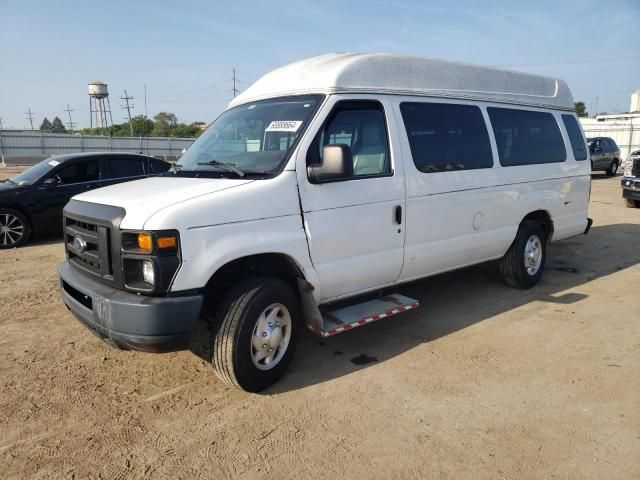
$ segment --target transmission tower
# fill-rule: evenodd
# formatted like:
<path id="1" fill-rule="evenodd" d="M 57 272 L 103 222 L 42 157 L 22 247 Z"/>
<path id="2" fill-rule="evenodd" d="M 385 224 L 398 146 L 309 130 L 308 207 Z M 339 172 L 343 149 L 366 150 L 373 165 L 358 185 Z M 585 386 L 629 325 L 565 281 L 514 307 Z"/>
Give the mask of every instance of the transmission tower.
<path id="1" fill-rule="evenodd" d="M 76 124 L 72 121 L 71 112 L 75 111 L 74 110 L 70 108 L 69 104 L 67 104 L 67 108 L 63 111 L 65 111 L 68 113 L 69 121 L 67 124 L 68 127 L 71 133 L 73 133 L 74 128 Z"/>
<path id="2" fill-rule="evenodd" d="M 237 85 L 236 69 L 234 67 L 232 70 L 232 78 L 233 86 L 232 91 L 234 99 L 239 92 L 236 85 Z"/>
<path id="3" fill-rule="evenodd" d="M 30 122 L 31 130 L 34 130 L 33 125 L 33 115 L 36 113 L 32 112 L 31 113 L 30 107 L 27 113 L 26 111 L 25 114 L 29 120 Z"/>
<path id="4" fill-rule="evenodd" d="M 130 136 L 133 136 L 133 130 L 131 114 L 131 109 L 134 108 L 132 104 L 131 106 L 129 102 L 130 100 L 132 101 L 134 97 L 132 96 L 128 96 L 126 89 L 124 91 L 124 97 L 120 97 L 125 103 L 125 104 L 121 106 L 121 108 L 127 110 L 128 117 L 130 130 Z"/>

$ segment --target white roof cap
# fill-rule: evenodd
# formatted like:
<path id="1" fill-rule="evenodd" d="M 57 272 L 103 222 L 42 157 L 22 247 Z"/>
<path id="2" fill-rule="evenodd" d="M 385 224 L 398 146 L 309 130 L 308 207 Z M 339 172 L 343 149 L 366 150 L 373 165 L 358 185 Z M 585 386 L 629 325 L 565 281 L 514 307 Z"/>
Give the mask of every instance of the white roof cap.
<path id="1" fill-rule="evenodd" d="M 546 107 L 567 110 L 574 110 L 573 98 L 567 84 L 562 80 L 519 72 L 414 56 L 391 54 L 345 54 L 321 55 L 289 64 L 271 71 L 260 78 L 231 102 L 229 107 L 256 100 L 280 96 L 316 93 L 373 93 L 398 94 L 470 99 Z"/>

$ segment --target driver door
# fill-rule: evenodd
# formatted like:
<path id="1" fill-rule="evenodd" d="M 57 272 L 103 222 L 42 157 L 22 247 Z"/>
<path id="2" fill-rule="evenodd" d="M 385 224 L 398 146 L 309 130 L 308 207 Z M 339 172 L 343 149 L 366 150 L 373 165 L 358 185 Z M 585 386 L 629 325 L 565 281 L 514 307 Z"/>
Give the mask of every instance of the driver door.
<path id="1" fill-rule="evenodd" d="M 70 162 L 66 162 L 44 179 L 42 183 L 38 186 L 37 205 L 35 209 L 38 226 L 40 231 L 60 231 L 62 227 L 62 209 L 73 196 L 100 186 L 100 169 L 101 157 L 94 156 L 92 157 Z M 53 179 L 56 183 L 44 184 L 48 179 Z"/>
<path id="2" fill-rule="evenodd" d="M 359 96 L 355 99 L 337 95 L 330 97 L 310 129 L 313 138 L 306 137 L 299 151 L 297 168 L 304 222 L 312 262 L 319 276 L 319 293 L 321 301 L 331 300 L 390 284 L 397 280 L 403 264 L 405 226 L 404 221 L 405 189 L 402 163 L 395 129 L 386 127 L 393 121 L 387 102 L 371 96 Z M 307 164 L 318 164 L 324 145 L 346 144 L 351 151 L 353 162 L 353 177 L 320 184 L 312 184 L 307 176 Z"/>

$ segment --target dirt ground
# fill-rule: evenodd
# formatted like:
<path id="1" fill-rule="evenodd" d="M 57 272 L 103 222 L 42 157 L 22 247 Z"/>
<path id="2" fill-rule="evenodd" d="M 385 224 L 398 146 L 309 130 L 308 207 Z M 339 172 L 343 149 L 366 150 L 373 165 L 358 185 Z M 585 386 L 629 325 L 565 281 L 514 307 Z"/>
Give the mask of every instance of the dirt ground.
<path id="1" fill-rule="evenodd" d="M 431 278 L 395 290 L 420 300 L 421 308 L 323 341 L 306 331 L 288 375 L 262 395 L 247 394 L 218 382 L 209 364 L 189 352 L 159 355 L 114 350 L 101 343 L 73 318 L 58 298 L 55 266 L 65 258 L 60 238 L 45 239 L 21 249 L 0 252 L 0 477 L 11 478 L 338 478 L 546 478 L 640 478 L 640 210 L 624 208 L 618 179 L 594 175 L 590 212 L 595 224 L 590 234 L 550 245 L 547 269 L 539 286 L 527 292 L 504 287 L 490 264 Z M 371 363 L 353 362 L 364 353 Z"/>

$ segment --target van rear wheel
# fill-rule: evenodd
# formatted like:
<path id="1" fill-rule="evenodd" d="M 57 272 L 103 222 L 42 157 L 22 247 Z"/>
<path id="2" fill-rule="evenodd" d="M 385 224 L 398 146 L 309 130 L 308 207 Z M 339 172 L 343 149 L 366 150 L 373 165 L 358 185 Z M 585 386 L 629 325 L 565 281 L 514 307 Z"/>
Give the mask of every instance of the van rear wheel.
<path id="1" fill-rule="evenodd" d="M 499 270 L 502 278 L 507 285 L 517 288 L 527 289 L 536 285 L 541 277 L 543 272 L 546 260 L 546 236 L 540 224 L 531 220 L 526 220 L 521 223 L 514 241 L 505 255 L 499 262 Z"/>
<path id="2" fill-rule="evenodd" d="M 292 357 L 297 341 L 299 326 L 299 302 L 294 290 L 286 283 L 276 278 L 260 277 L 252 277 L 243 281 L 228 293 L 219 310 L 217 322 L 217 330 L 213 338 L 212 363 L 217 376 L 225 382 L 250 392 L 259 392 L 276 382 L 285 372 Z"/>

